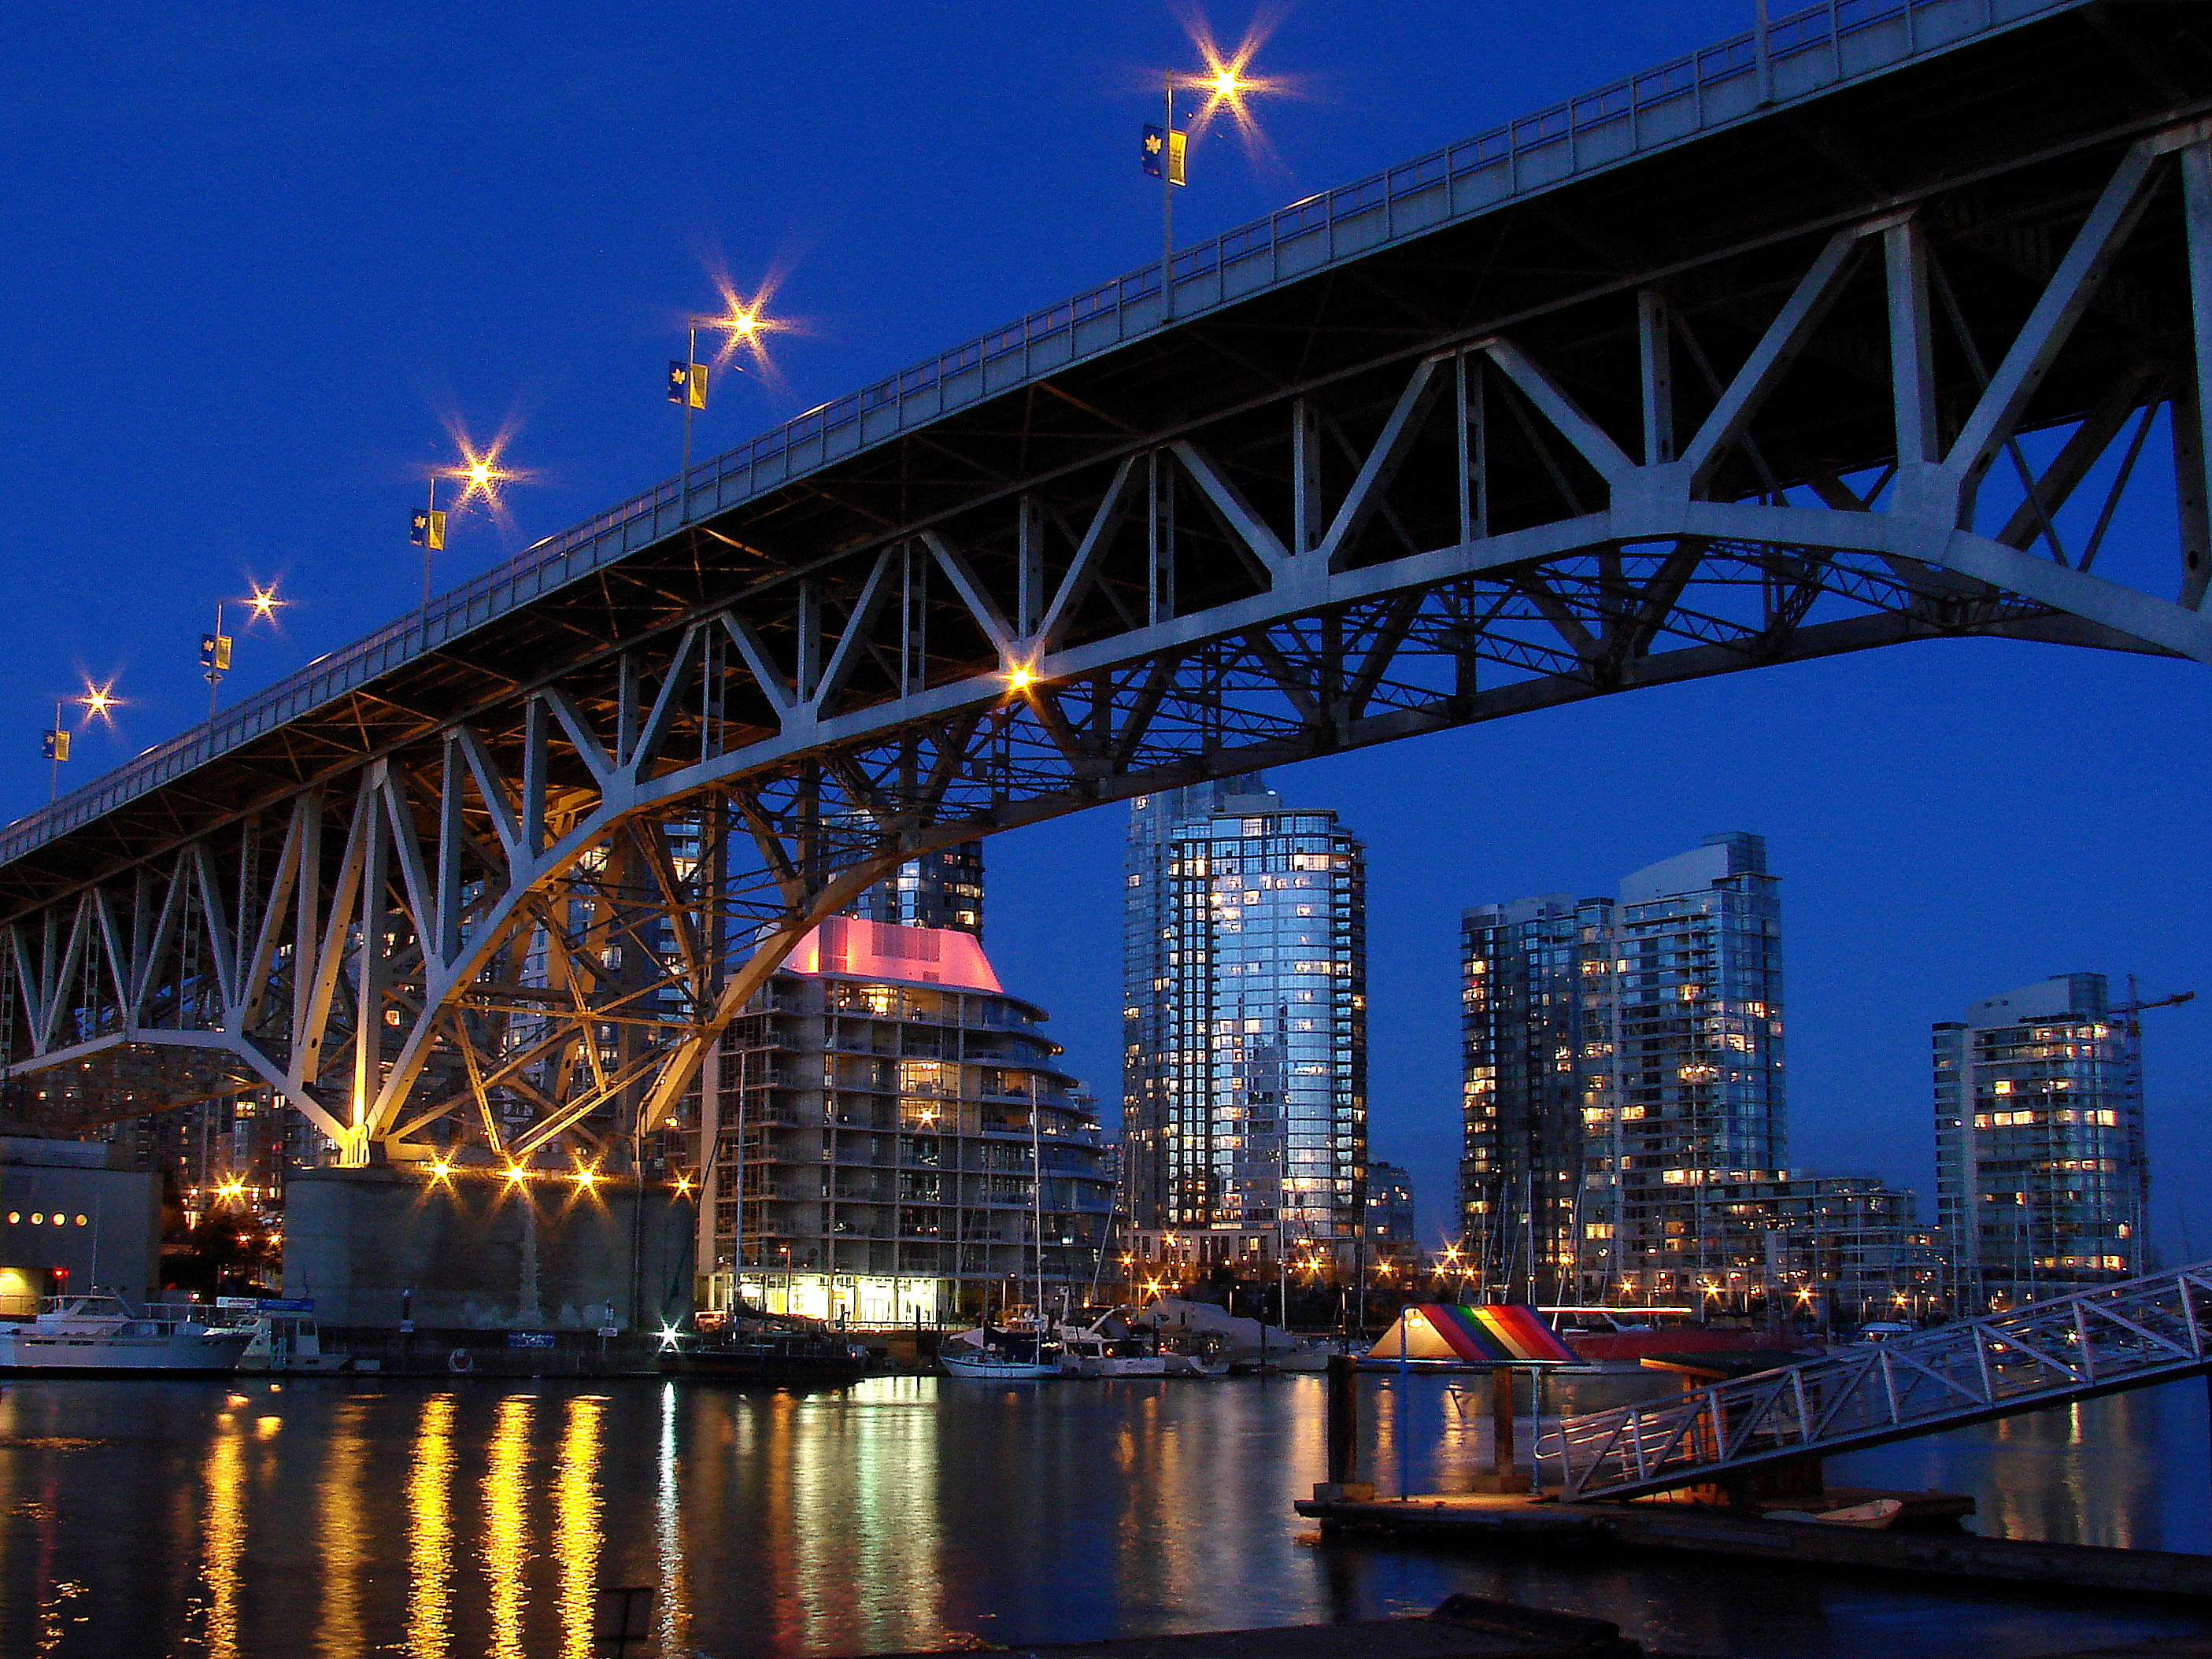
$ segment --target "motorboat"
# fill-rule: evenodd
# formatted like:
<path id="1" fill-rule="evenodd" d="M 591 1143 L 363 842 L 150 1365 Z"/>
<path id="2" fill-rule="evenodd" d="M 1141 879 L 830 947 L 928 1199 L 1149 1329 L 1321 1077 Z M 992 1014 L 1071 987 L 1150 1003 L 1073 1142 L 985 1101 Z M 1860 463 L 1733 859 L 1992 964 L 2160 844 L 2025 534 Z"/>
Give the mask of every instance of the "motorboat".
<path id="1" fill-rule="evenodd" d="M 1062 1322 L 1058 1328 L 1060 1348 L 1060 1374 L 1074 1377 L 1194 1377 L 1223 1374 L 1229 1368 L 1225 1358 L 1176 1344 L 1127 1307 L 1083 1310 L 1091 1320 L 1086 1325 Z"/>
<path id="2" fill-rule="evenodd" d="M 150 1304 L 137 1310 L 113 1292 L 97 1292 L 45 1297 L 34 1319 L 0 1327 L 0 1372 L 77 1375 L 227 1376 L 234 1372 L 254 1334 L 249 1327 L 208 1322 L 203 1310 L 192 1304 Z"/>
<path id="3" fill-rule="evenodd" d="M 311 1302 L 302 1299 L 218 1297 L 217 1306 L 223 1325 L 247 1329 L 251 1337 L 236 1368 L 241 1371 L 329 1376 L 347 1370 L 352 1363 L 349 1354 L 323 1352 Z"/>
<path id="4" fill-rule="evenodd" d="M 759 1322 L 690 1337 L 676 1336 L 659 1357 L 659 1368 L 665 1375 L 786 1388 L 836 1388 L 849 1385 L 866 1375 L 872 1361 L 869 1348 L 828 1329 Z"/>

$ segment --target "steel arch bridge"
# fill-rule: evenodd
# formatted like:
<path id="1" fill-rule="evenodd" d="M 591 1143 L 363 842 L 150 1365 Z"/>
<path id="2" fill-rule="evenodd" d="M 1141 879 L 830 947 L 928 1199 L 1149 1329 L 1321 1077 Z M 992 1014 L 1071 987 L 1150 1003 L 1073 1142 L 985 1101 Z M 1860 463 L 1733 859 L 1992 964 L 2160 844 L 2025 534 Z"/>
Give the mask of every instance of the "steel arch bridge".
<path id="1" fill-rule="evenodd" d="M 1634 689 L 1917 640 L 1991 636 L 2212 660 L 2205 386 L 2212 364 L 2212 4 L 2034 0 L 1838 0 L 1273 216 L 821 409 L 578 527 L 0 833 L 0 981 L 11 1117 L 60 1133 L 228 1091 L 270 1090 L 328 1133 L 346 1163 L 476 1146 L 497 1157 L 622 1156 L 678 1109 L 714 1037 L 809 927 L 921 851 L 1153 790 Z"/>

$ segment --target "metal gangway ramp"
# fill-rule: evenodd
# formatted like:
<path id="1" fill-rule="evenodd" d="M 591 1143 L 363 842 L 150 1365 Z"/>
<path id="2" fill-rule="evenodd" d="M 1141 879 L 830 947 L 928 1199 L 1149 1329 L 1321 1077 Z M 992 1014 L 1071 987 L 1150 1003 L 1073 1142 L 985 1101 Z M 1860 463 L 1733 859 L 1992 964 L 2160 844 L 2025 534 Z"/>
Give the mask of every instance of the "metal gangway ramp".
<path id="1" fill-rule="evenodd" d="M 1859 1353 L 1816 1359 L 1689 1390 L 1676 1398 L 1563 1419 L 1536 1443 L 1537 1474 L 1566 1502 L 1627 1498 L 1720 1479 L 1734 1472 L 1787 1460 L 1830 1455 L 2212 1370 L 2212 1261 L 2200 1263 L 1883 1341 Z"/>

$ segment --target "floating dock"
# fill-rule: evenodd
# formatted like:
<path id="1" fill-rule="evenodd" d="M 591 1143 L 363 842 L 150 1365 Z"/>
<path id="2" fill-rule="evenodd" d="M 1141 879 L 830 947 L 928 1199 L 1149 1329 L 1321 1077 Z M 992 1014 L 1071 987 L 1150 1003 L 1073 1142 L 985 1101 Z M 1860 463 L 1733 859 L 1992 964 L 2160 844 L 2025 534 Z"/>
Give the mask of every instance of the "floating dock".
<path id="1" fill-rule="evenodd" d="M 1496 1542 L 1543 1542 L 1722 1554 L 1820 1566 L 2057 1585 L 2133 1595 L 2212 1598 L 2212 1556 L 1982 1537 L 1965 1532 L 1867 1528 L 1820 1522 L 1769 1519 L 1753 1511 L 1674 1503 L 1632 1502 L 1564 1504 L 1527 1494 L 1437 1494 L 1379 1499 L 1347 1494 L 1298 1502 L 1296 1509 L 1331 1532 Z M 1883 1496 L 1954 1505 L 1960 1501 L 1939 1494 L 1832 1492 L 1830 1499 Z"/>

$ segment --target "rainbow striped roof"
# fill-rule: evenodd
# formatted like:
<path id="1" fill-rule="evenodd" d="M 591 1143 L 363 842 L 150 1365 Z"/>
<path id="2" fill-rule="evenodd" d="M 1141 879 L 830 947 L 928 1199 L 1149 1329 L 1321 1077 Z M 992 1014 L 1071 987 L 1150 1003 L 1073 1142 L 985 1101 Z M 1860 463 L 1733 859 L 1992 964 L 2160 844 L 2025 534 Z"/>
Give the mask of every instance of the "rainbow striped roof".
<path id="1" fill-rule="evenodd" d="M 1516 1304 L 1462 1305 L 1420 1303 L 1409 1305 L 1368 1355 L 1373 1361 L 1408 1360 L 1443 1360 L 1482 1366 L 1534 1365 L 1575 1363 L 1577 1356 L 1531 1307 Z"/>

